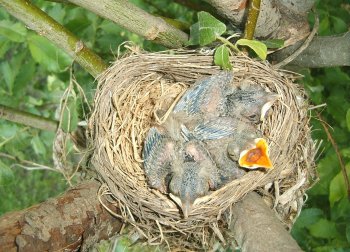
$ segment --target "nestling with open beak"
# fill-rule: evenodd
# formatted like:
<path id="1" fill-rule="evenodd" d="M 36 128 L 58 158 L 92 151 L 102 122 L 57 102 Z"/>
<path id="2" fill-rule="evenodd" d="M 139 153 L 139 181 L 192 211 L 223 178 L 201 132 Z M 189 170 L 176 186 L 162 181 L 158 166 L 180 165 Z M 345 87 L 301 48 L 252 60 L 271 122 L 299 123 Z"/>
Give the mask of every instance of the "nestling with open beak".
<path id="1" fill-rule="evenodd" d="M 193 138 L 203 141 L 207 144 L 209 152 L 214 156 L 224 158 L 223 154 L 216 152 L 220 152 L 220 146 L 218 149 L 212 146 L 221 144 L 222 152 L 226 150 L 231 159 L 238 162 L 241 167 L 248 168 L 274 168 L 269 157 L 267 142 L 262 138 L 262 134 L 255 128 L 253 124 L 242 121 L 232 117 L 219 117 L 197 125 L 197 127 L 191 132 L 185 134 L 190 135 L 191 133 Z"/>

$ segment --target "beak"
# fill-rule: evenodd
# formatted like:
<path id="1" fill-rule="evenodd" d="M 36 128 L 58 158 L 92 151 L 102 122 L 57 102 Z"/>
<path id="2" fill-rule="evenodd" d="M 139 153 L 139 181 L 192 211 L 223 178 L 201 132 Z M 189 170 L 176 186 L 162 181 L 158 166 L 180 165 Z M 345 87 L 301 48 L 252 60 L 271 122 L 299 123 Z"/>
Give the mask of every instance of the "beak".
<path id="1" fill-rule="evenodd" d="M 272 169 L 273 167 L 272 163 L 269 157 L 268 150 L 268 146 L 266 141 L 262 138 L 258 138 L 254 139 L 254 144 L 251 148 L 244 150 L 240 153 L 239 161 L 239 165 L 242 167 L 248 168 L 252 169 L 262 167 L 260 168 Z"/>
<path id="2" fill-rule="evenodd" d="M 184 216 L 184 219 L 187 219 L 190 213 L 192 208 L 192 204 L 190 203 L 191 202 L 186 200 L 185 202 L 182 202 L 181 206 L 182 212 Z"/>
<path id="3" fill-rule="evenodd" d="M 189 214 L 190 214 L 192 208 L 192 204 L 189 199 L 188 201 L 186 198 L 183 202 L 179 197 L 178 197 L 174 195 L 171 193 L 169 193 L 170 198 L 180 207 L 184 217 L 184 219 L 187 219 Z"/>
<path id="4" fill-rule="evenodd" d="M 264 121 L 263 120 L 265 117 L 267 113 L 267 112 L 271 107 L 276 100 L 282 96 L 275 94 L 270 94 L 266 97 L 267 101 L 263 106 L 261 110 L 261 116 L 260 121 Z"/>

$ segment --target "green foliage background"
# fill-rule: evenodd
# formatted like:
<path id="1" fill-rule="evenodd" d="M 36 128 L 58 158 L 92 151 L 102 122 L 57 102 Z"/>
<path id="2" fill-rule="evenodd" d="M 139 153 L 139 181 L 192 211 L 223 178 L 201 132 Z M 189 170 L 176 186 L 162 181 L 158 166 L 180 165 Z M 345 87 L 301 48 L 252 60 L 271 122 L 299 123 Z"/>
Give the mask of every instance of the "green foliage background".
<path id="1" fill-rule="evenodd" d="M 0 8 L 0 104 L 8 106 L 49 118 L 57 120 L 57 109 L 62 95 L 69 82 L 72 60 L 62 51 L 56 48 L 47 40 L 31 31 Z M 308 197 L 304 209 L 295 224 L 292 233 L 305 251 L 350 251 L 350 206 L 336 153 L 318 120 L 313 118 L 313 138 L 323 139 L 322 152 L 318 160 L 318 169 L 320 180 L 308 193 Z M 1 153 L 5 153 L 19 160 L 28 160 L 52 167 L 52 143 L 54 134 L 18 125 L 0 119 L 0 213 L 25 208 L 62 192 L 68 187 L 63 177 L 58 173 L 43 170 L 29 171 L 15 165 L 18 162 L 3 157 Z M 345 67 L 324 69 L 302 70 L 305 77 L 301 84 L 305 86 L 314 105 L 327 103 L 327 107 L 317 110 L 322 112 L 322 116 L 332 128 L 331 132 L 339 148 L 350 175 L 350 68 Z M 108 20 L 104 20 L 89 12 L 72 5 L 65 5 L 38 0 L 33 2 L 52 17 L 79 37 L 108 63 L 114 60 L 119 45 L 125 41 L 131 41 L 149 51 L 157 51 L 165 48 L 145 40 L 117 26 Z M 319 35 L 330 35 L 345 32 L 350 28 L 350 1 L 324 0 L 317 3 L 317 10 L 320 16 Z M 150 13 L 180 20 L 187 27 L 196 22 L 196 13 L 182 6 L 167 0 L 134 0 L 133 2 Z M 73 64 L 74 74 L 91 103 L 96 83 L 79 65 Z"/>

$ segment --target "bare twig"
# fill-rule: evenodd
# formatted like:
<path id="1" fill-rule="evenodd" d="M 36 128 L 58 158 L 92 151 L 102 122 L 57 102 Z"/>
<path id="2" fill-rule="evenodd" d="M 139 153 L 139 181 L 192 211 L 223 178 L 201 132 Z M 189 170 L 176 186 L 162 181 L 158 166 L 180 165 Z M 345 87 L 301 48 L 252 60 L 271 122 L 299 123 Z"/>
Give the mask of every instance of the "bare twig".
<path id="1" fill-rule="evenodd" d="M 28 0 L 0 0 L 0 6 L 2 6 L 11 14 L 18 19 L 25 23 L 28 28 L 47 38 L 57 46 L 61 48 L 75 60 L 86 70 L 93 76 L 96 77 L 108 67 L 101 58 L 83 44 L 83 42 L 68 30 L 58 23 L 44 12 L 33 4 Z"/>
<path id="2" fill-rule="evenodd" d="M 18 123 L 35 128 L 43 130 L 51 131 L 55 132 L 58 126 L 58 122 L 53 120 L 52 120 L 36 115 L 26 112 L 21 111 L 2 105 L 0 105 L 0 118 L 8 120 L 14 122 Z"/>
<path id="3" fill-rule="evenodd" d="M 244 36 L 242 36 L 246 39 L 252 40 L 254 36 L 256 26 L 258 17 L 259 16 L 261 0 L 250 0 L 250 4 L 247 19 L 245 25 Z"/>
<path id="4" fill-rule="evenodd" d="M 309 35 L 307 39 L 304 41 L 302 45 L 289 56 L 280 62 L 276 64 L 273 66 L 275 69 L 280 68 L 288 64 L 298 57 L 310 44 L 317 32 L 319 27 L 319 19 L 317 13 L 315 13 L 315 23 L 312 31 Z"/>
<path id="5" fill-rule="evenodd" d="M 324 129 L 328 139 L 331 143 L 335 151 L 341 168 L 342 174 L 344 178 L 346 190 L 347 190 L 348 199 L 350 200 L 350 184 L 349 179 L 345 165 L 343 159 L 341 155 L 337 144 L 329 130 L 325 122 L 320 114 L 318 112 L 317 116 Z"/>
<path id="6" fill-rule="evenodd" d="M 26 160 L 22 160 L 18 158 L 13 156 L 6 153 L 0 152 L 0 157 L 6 158 L 14 161 L 18 162 L 17 164 L 13 164 L 12 167 L 13 167 L 17 166 L 26 170 L 32 171 L 33 170 L 47 170 L 62 173 L 62 172 L 58 170 L 48 166 L 39 164 L 31 161 Z"/>

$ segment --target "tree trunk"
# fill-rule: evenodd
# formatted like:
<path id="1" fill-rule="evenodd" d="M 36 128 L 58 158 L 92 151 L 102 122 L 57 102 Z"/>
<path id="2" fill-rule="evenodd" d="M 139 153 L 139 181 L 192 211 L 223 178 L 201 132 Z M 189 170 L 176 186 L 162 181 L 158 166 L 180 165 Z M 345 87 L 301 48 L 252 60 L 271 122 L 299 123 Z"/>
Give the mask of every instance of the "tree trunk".
<path id="1" fill-rule="evenodd" d="M 60 196 L 24 210 L 6 214 L 0 218 L 0 251 L 24 251 L 28 252 L 47 251 L 85 251 L 95 243 L 113 236 L 121 229 L 122 222 L 111 215 L 103 208 L 98 199 L 97 193 L 100 183 L 93 181 L 89 181 L 76 186 Z M 271 210 L 258 195 L 252 192 L 232 207 L 233 220 L 230 226 L 232 232 L 243 252 L 256 251 L 301 251 L 297 244 L 292 238 Z M 116 207 L 108 203 L 104 202 L 112 211 L 119 211 Z"/>
<path id="2" fill-rule="evenodd" d="M 35 251 L 85 251 L 92 245 L 101 240 L 109 238 L 117 233 L 121 228 L 122 224 L 120 220 L 115 218 L 106 211 L 98 200 L 97 193 L 100 183 L 93 181 L 89 181 L 76 186 L 57 198 L 50 199 L 40 204 L 21 211 L 13 212 L 3 215 L 0 219 L 0 251 L 8 252 L 13 251 L 24 251 L 28 252 Z M 105 203 L 114 211 L 119 210 L 107 202 Z"/>
<path id="3" fill-rule="evenodd" d="M 254 192 L 250 192 L 240 201 L 236 203 L 232 209 L 232 221 L 229 229 L 232 231 L 233 235 L 240 246 L 242 252 L 249 252 L 253 251 L 266 252 L 276 251 L 291 252 L 295 252 L 302 251 L 295 240 L 294 240 L 275 215 L 273 211 L 268 207 L 261 197 Z"/>

